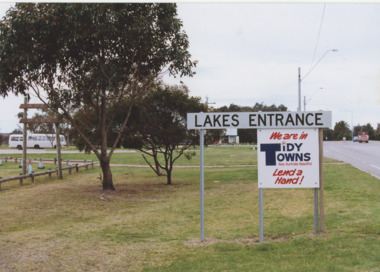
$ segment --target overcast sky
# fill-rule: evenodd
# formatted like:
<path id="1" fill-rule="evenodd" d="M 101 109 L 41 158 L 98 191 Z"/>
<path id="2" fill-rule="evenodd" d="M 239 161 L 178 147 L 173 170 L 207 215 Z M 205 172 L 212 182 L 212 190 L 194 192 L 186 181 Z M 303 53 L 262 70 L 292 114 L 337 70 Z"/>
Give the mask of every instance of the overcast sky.
<path id="1" fill-rule="evenodd" d="M 180 78 L 189 87 L 191 96 L 201 96 L 204 102 L 208 95 L 210 103 L 215 101 L 214 108 L 233 103 L 242 106 L 252 106 L 257 102 L 267 104 L 282 104 L 292 111 L 298 110 L 298 67 L 301 67 L 302 87 L 302 110 L 304 97 L 306 96 L 306 110 L 332 110 L 333 123 L 343 120 L 354 125 L 371 123 L 375 130 L 380 119 L 380 4 L 323 4 L 319 3 L 305 4 L 278 3 L 274 4 L 244 3 L 237 4 L 231 3 L 179 3 L 178 14 L 183 21 L 183 29 L 187 32 L 190 43 L 190 52 L 195 60 L 199 61 L 194 78 Z M 19 105 L 24 101 L 22 97 L 0 98 L 0 132 L 9 132 L 17 127 L 18 121 L 16 117 Z M 2 3 L 0 7 L 1 18 L 9 5 Z M 164 78 L 169 83 L 178 83 L 180 79 Z M 331 51 L 338 48 L 338 52 Z"/>

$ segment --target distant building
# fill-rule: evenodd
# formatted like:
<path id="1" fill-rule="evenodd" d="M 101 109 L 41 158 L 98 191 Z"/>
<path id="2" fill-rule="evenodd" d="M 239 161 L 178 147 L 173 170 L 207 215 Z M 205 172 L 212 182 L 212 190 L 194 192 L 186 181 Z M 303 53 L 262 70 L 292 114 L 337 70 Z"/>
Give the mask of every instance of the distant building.
<path id="1" fill-rule="evenodd" d="M 221 137 L 219 143 L 238 144 L 239 144 L 239 138 L 238 134 L 237 129 L 226 129 L 225 135 Z"/>

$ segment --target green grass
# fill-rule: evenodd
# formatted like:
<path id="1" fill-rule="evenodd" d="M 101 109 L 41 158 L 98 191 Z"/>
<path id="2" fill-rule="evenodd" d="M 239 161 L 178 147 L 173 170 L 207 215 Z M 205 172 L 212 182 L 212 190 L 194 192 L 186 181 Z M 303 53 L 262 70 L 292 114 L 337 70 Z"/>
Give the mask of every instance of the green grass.
<path id="1" fill-rule="evenodd" d="M 240 146 L 230 146 L 224 147 L 212 146 L 205 148 L 205 165 L 213 166 L 218 165 L 226 166 L 229 165 L 257 165 L 257 151 L 252 149 L 252 145 L 244 145 Z M 110 163 L 117 164 L 147 165 L 140 152 L 135 152 L 132 150 L 125 150 L 131 152 L 125 153 L 114 153 Z M 193 152 L 196 154 L 189 160 L 182 156 L 175 162 L 175 166 L 199 166 L 200 162 L 199 149 L 193 149 L 188 152 Z M 76 160 L 83 159 L 96 161 L 98 160 L 95 154 L 73 153 L 62 153 L 62 160 Z M 46 159 L 52 159 L 56 158 L 56 154 L 28 154 L 27 158 L 38 160 L 41 158 Z M 19 154 L 1 154 L 0 158 L 9 157 L 21 159 L 23 154 Z M 324 163 L 333 163 L 338 161 L 332 159 L 324 158 Z"/>
<path id="2" fill-rule="evenodd" d="M 264 245 L 258 244 L 259 221 L 257 175 L 257 167 L 205 168 L 205 243 L 199 242 L 199 168 L 175 168 L 173 175 L 174 185 L 167 186 L 165 177 L 156 177 L 149 168 L 114 167 L 113 174 L 116 192 L 106 194 L 102 193 L 99 178 L 100 168 L 79 172 L 60 180 L 55 178 L 37 177 L 35 183 L 26 182 L 21 188 L 17 183 L 7 187 L 3 184 L 0 194 L 0 271 L 380 271 L 380 206 L 378 200 L 380 189 L 379 180 L 348 165 L 330 164 L 324 166 L 325 188 L 325 234 L 313 235 L 313 191 L 309 189 L 264 190 Z M 232 163 L 232 158 L 240 158 L 238 164 L 255 164 L 256 152 L 242 148 L 211 148 L 206 149 L 206 162 L 217 158 L 220 164 Z M 139 154 L 127 154 L 122 155 L 138 158 Z M 19 167 L 14 163 L 5 167 Z M 1 173 L 7 168 L 0 168 Z"/>

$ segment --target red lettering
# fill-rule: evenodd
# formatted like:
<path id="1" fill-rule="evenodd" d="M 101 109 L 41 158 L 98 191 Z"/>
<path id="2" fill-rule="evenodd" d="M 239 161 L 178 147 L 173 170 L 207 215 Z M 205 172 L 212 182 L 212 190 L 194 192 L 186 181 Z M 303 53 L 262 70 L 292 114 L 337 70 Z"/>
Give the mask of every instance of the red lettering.
<path id="1" fill-rule="evenodd" d="M 292 139 L 296 140 L 298 139 L 298 135 L 297 133 L 293 134 L 294 133 L 290 134 L 286 133 L 288 134 L 285 134 L 283 139 L 286 140 Z"/>
<path id="2" fill-rule="evenodd" d="M 273 176 L 294 176 L 297 170 L 296 169 L 292 170 L 280 170 L 276 169 L 273 174 Z"/>
<path id="3" fill-rule="evenodd" d="M 277 140 L 281 140 L 282 138 L 282 134 L 279 132 L 273 132 L 270 138 L 270 140 L 274 140 L 272 139 Z"/>
<path id="4" fill-rule="evenodd" d="M 275 184 L 297 184 L 300 178 L 301 177 L 293 178 L 289 178 L 277 177 L 276 182 L 275 180 Z"/>

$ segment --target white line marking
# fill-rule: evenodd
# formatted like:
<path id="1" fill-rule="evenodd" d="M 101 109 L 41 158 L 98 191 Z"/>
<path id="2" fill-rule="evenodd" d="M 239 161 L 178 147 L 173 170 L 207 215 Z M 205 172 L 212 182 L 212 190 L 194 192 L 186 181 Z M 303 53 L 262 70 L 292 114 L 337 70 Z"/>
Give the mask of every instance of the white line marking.
<path id="1" fill-rule="evenodd" d="M 372 165 L 369 165 L 375 168 L 380 169 L 380 167 L 370 164 Z"/>

